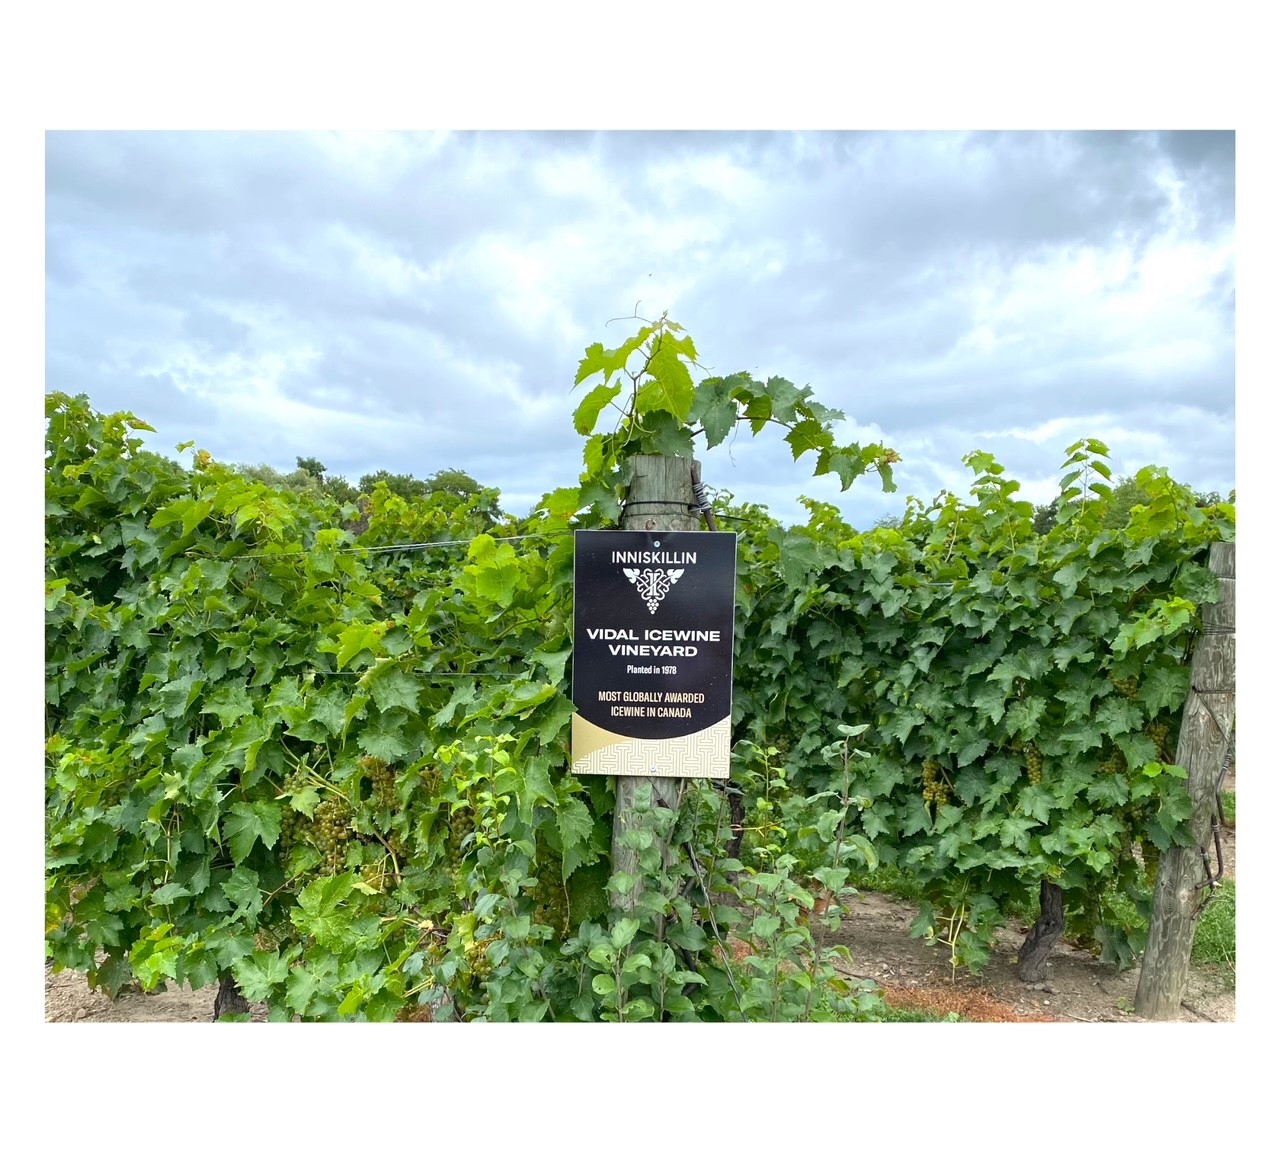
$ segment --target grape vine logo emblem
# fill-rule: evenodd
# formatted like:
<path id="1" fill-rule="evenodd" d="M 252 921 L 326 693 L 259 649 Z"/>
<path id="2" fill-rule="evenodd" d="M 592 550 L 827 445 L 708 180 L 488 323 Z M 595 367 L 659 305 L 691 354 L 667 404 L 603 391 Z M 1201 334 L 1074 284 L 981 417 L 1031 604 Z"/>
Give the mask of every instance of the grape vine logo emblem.
<path id="1" fill-rule="evenodd" d="M 672 587 L 684 573 L 684 569 L 646 569 L 624 568 L 623 572 L 635 586 L 652 614 L 656 613 L 658 606 Z"/>

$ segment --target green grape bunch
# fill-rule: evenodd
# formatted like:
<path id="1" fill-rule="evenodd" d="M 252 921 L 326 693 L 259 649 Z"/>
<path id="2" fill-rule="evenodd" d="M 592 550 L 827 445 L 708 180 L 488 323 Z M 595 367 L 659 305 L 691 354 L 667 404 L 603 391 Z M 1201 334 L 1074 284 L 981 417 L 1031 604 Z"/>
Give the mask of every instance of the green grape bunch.
<path id="1" fill-rule="evenodd" d="M 467 840 L 474 832 L 473 812 L 468 808 L 460 806 L 449 813 L 445 856 L 447 870 L 455 882 L 468 847 Z"/>
<path id="2" fill-rule="evenodd" d="M 1111 681 L 1120 697 L 1131 701 L 1137 699 L 1139 688 L 1139 680 L 1135 678 L 1118 678 L 1113 675 Z"/>
<path id="3" fill-rule="evenodd" d="M 922 767 L 923 791 L 922 795 L 926 805 L 934 805 L 939 808 L 946 805 L 950 797 L 950 790 L 944 778 L 941 774 L 941 763 L 936 758 L 930 757 L 924 761 Z"/>
<path id="4" fill-rule="evenodd" d="M 1150 722 L 1144 727 L 1144 731 L 1152 740 L 1156 747 L 1160 760 L 1165 763 L 1173 763 L 1173 750 L 1170 743 L 1170 728 L 1167 722 L 1162 720 Z"/>
<path id="5" fill-rule="evenodd" d="M 332 796 L 320 802 L 315 809 L 312 822 L 312 835 L 329 871 L 336 873 L 345 867 L 347 846 L 353 835 L 349 808 L 342 797 Z"/>
<path id="6" fill-rule="evenodd" d="M 1114 745 L 1110 745 L 1110 752 L 1100 765 L 1099 771 L 1107 775 L 1124 774 L 1127 767 L 1127 762 L 1123 751 Z"/>
<path id="7" fill-rule="evenodd" d="M 286 806 L 281 816 L 280 837 L 283 850 L 288 852 L 304 839 L 306 820 L 302 813 L 290 806 Z"/>
<path id="8" fill-rule="evenodd" d="M 1033 785 L 1038 785 L 1042 779 L 1043 755 L 1034 742 L 1026 742 L 1023 752 L 1024 763 L 1026 767 L 1028 781 Z"/>
<path id="9" fill-rule="evenodd" d="M 287 852 L 306 839 L 308 818 L 290 804 L 286 804 L 281 817 L 281 847 Z M 310 770 L 306 762 L 300 762 L 282 782 L 281 798 L 290 797 L 300 792 L 307 786 L 310 779 Z"/>
<path id="10" fill-rule="evenodd" d="M 567 938 L 571 927 L 570 910 L 564 885 L 561 878 L 561 864 L 559 858 L 547 852 L 540 852 L 535 868 L 536 884 L 528 892 L 536 907 L 531 919 L 536 924 L 550 926 L 562 938 Z"/>
<path id="11" fill-rule="evenodd" d="M 372 799 L 376 808 L 382 811 L 393 811 L 398 807 L 395 768 L 383 759 L 367 754 L 361 758 L 359 763 L 372 784 Z"/>

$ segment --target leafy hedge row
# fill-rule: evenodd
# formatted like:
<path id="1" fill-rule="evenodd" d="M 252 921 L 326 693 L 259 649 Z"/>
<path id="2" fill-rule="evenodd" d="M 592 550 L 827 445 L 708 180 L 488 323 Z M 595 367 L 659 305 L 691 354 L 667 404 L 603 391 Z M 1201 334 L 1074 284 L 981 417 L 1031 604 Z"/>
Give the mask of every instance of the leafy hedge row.
<path id="1" fill-rule="evenodd" d="M 990 455 L 972 453 L 970 495 L 911 502 L 900 526 L 858 534 L 829 506 L 810 501 L 810 523 L 786 530 L 759 508 L 738 508 L 740 535 L 733 783 L 746 816 L 732 827 L 725 795 L 706 781 L 687 781 L 678 811 L 644 802 L 631 836 L 641 871 L 610 877 L 611 784 L 568 772 L 572 527 L 605 527 L 616 513 L 630 454 L 721 440 L 736 423 L 785 426 L 792 447 L 847 483 L 871 467 L 891 486 L 891 450 L 834 444 L 834 413 L 785 380 L 739 376 L 691 382 L 692 343 L 664 318 L 618 349 L 588 348 L 577 382 L 605 373 L 574 416 L 586 443 L 580 484 L 552 492 L 526 521 L 494 521 L 495 493 L 406 500 L 380 485 L 363 507 L 339 506 L 321 492 L 277 490 L 197 453 L 189 469 L 142 450 L 136 417 L 95 413 L 85 397 L 48 396 L 46 457 L 47 949 L 56 964 L 83 969 L 105 989 L 183 979 L 199 987 L 229 976 L 277 1019 L 740 1019 L 875 1018 L 882 1010 L 871 986 L 841 977 L 831 939 L 850 880 L 882 860 L 919 877 L 929 899 L 915 929 L 945 938 L 959 962 L 981 964 L 995 924 L 1043 880 L 1057 884 L 1117 960 L 1140 946 L 1141 923 L 1117 919 L 1114 893 L 1183 833 L 1188 802 L 1172 752 L 1198 607 L 1216 594 L 1202 564 L 1209 542 L 1233 534 L 1234 506 L 1197 507 L 1191 493 L 1154 468 L 1137 477 L 1145 498 L 1119 530 L 1103 525 L 1112 500 L 1103 444 L 1072 446 L 1056 528 L 1036 536 L 1032 509 Z M 633 915 L 610 906 L 618 892 L 638 894 Z M 613 432 L 594 432 L 599 417 L 621 403 Z M 629 397 L 609 377 L 622 370 L 634 383 Z M 731 934 L 747 944 L 746 960 L 732 959 Z"/>
<path id="2" fill-rule="evenodd" d="M 679 813 L 647 805 L 632 832 L 641 873 L 609 877 L 610 783 L 568 773 L 571 533 L 543 513 L 495 538 L 463 507 L 402 499 L 381 488 L 366 508 L 340 508 L 319 493 L 274 490 L 197 455 L 189 472 L 141 450 L 135 417 L 94 413 L 85 398 L 53 394 L 47 401 L 47 949 L 55 964 L 84 970 L 111 994 L 135 978 L 147 989 L 171 979 L 201 987 L 229 976 L 276 1019 L 630 1019 L 851 1018 L 880 1011 L 870 987 L 843 981 L 808 923 L 815 896 L 783 853 L 735 882 L 723 797 L 703 781 L 691 786 Z M 843 887 L 841 816 L 827 820 L 810 862 L 837 891 Z M 744 970 L 732 967 L 727 935 L 736 922 L 757 951 Z M 639 892 L 637 919 L 609 908 L 608 890 Z M 733 889 L 736 900 L 712 913 L 713 889 Z M 339 525 L 360 515 L 367 528 L 358 539 Z"/>
<path id="3" fill-rule="evenodd" d="M 831 507 L 810 501 L 810 523 L 788 530 L 754 515 L 744 541 L 743 648 L 736 683 L 743 725 L 757 743 L 780 747 L 791 779 L 806 790 L 830 785 L 814 755 L 833 716 L 870 725 L 854 787 L 872 802 L 860 815 L 861 828 L 883 860 L 916 877 L 930 896 L 913 931 L 945 935 L 959 962 L 983 964 L 992 931 L 1011 908 L 1025 908 L 1044 879 L 1064 889 L 1076 930 L 1094 930 L 1107 957 L 1126 963 L 1141 945 L 1145 926 L 1115 891 L 1142 892 L 1160 851 L 1185 839 L 1190 807 L 1182 768 L 1173 762 L 1199 605 L 1217 600 L 1218 586 L 1206 567 L 1209 542 L 1234 537 L 1234 505 L 1197 506 L 1194 495 L 1159 468 L 1144 469 L 1136 478 L 1140 501 L 1115 529 L 1105 445 L 1090 439 L 1068 449 L 1058 523 L 1043 536 L 1033 530 L 1034 509 L 990 454 L 974 453 L 965 459 L 975 476 L 967 500 L 947 492 L 928 505 L 912 500 L 900 525 L 857 534 Z"/>

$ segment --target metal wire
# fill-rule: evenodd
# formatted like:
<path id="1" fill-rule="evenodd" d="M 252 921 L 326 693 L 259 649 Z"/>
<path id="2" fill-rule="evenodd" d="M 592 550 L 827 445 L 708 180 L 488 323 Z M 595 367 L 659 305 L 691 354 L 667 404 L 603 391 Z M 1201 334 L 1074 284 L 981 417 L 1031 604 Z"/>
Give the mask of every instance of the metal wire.
<path id="1" fill-rule="evenodd" d="M 459 540 L 408 542 L 377 546 L 350 545 L 331 550 L 333 555 L 360 553 L 367 554 L 469 546 L 478 536 Z M 190 552 L 183 553 L 188 557 L 221 561 L 260 558 L 287 559 L 304 557 L 323 550 L 311 548 L 288 552 L 273 551 L 245 552 L 230 556 L 220 556 Z M 570 529 L 557 532 L 489 537 L 497 543 L 515 541 L 552 538 L 572 534 Z"/>

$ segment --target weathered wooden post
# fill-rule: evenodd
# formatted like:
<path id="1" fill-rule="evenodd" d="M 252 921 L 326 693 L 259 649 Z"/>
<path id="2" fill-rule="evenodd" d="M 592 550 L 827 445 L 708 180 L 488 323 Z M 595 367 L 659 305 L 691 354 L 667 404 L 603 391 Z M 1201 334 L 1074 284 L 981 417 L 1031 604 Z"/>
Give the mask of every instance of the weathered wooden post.
<path id="1" fill-rule="evenodd" d="M 692 531 L 698 529 L 698 516 L 694 513 L 691 462 L 687 457 L 638 456 L 634 458 L 632 478 L 619 528 L 623 530 L 650 531 Z M 634 825 L 636 789 L 647 780 L 652 786 L 653 802 L 674 810 L 678 807 L 679 779 L 674 777 L 619 776 L 615 778 L 615 803 L 611 860 L 613 873 L 635 873 L 638 866 L 638 853 L 624 845 L 624 833 Z M 611 899 L 616 908 L 631 909 L 638 893 L 634 890 L 628 894 L 611 893 Z"/>
<path id="2" fill-rule="evenodd" d="M 1235 543 L 1212 543 L 1208 568 L 1218 578 L 1221 594 L 1218 603 L 1204 606 L 1202 635 L 1191 663 L 1191 689 L 1185 702 L 1175 761 L 1187 770 L 1192 807 L 1190 830 L 1194 843 L 1191 847 L 1172 846 L 1161 857 L 1153 900 L 1147 945 L 1135 998 L 1135 1012 L 1149 1019 L 1176 1019 L 1189 980 L 1190 958 L 1198 914 L 1208 894 L 1209 869 L 1217 866 L 1207 855 L 1217 811 L 1217 792 L 1221 771 L 1232 744 L 1235 716 Z"/>

